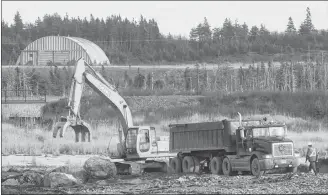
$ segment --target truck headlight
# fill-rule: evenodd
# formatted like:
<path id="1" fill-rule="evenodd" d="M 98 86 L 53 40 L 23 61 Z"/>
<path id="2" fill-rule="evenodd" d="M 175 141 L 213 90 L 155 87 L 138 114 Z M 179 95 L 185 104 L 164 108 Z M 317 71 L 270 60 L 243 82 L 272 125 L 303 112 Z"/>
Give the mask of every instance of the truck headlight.
<path id="1" fill-rule="evenodd" d="M 267 159 L 274 157 L 270 154 L 265 154 L 267 155 L 263 155 L 262 158 Z"/>

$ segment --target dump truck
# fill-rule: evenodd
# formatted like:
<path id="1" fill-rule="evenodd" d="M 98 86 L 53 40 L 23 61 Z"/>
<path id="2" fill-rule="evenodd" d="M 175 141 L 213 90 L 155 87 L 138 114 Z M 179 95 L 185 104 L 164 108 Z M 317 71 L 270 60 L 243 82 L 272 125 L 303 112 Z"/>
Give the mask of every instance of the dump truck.
<path id="1" fill-rule="evenodd" d="M 177 173 L 198 173 L 202 171 L 209 171 L 213 174 L 217 174 L 232 175 L 240 173 L 245 174 L 251 174 L 259 177 L 269 170 L 280 169 L 289 172 L 296 172 L 300 163 L 299 158 L 299 154 L 295 154 L 294 149 L 293 140 L 286 138 L 287 128 L 285 124 L 274 123 L 263 120 L 242 120 L 239 112 L 240 120 L 225 120 L 214 122 L 193 123 L 179 124 L 173 124 L 169 125 L 170 129 L 170 141 L 169 146 L 171 152 L 177 153 L 176 157 L 170 159 L 169 163 L 172 170 Z"/>

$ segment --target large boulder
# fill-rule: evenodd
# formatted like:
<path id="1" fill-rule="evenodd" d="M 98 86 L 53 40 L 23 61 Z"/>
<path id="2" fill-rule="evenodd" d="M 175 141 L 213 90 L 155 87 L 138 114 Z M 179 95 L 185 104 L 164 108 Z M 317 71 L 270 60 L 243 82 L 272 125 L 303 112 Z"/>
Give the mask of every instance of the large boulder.
<path id="1" fill-rule="evenodd" d="M 44 187 L 50 187 L 52 188 L 60 186 L 70 186 L 74 185 L 78 183 L 77 179 L 72 176 L 73 175 L 57 172 L 52 172 L 49 174 L 45 175 L 44 180 Z"/>
<path id="2" fill-rule="evenodd" d="M 105 159 L 100 157 L 90 157 L 85 163 L 83 167 L 87 174 L 89 179 L 109 179 L 115 177 L 117 173 L 117 170 L 115 164 L 110 161 L 109 159 Z"/>

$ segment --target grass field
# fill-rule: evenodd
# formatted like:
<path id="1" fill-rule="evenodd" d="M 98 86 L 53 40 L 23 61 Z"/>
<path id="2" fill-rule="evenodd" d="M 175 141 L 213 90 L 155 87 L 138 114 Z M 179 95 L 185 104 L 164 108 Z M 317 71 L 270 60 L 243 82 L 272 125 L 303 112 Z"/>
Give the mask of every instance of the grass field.
<path id="1" fill-rule="evenodd" d="M 134 125 L 145 125 L 154 126 L 157 131 L 157 136 L 168 136 L 168 125 L 174 123 L 180 123 L 214 121 L 221 120 L 227 118 L 237 118 L 236 112 L 240 112 L 245 119 L 252 118 L 262 118 L 265 116 L 270 120 L 286 123 L 289 132 L 288 136 L 295 141 L 295 147 L 301 150 L 307 146 L 307 142 L 312 141 L 317 148 L 328 149 L 328 120 L 327 116 L 328 110 L 328 96 L 324 93 L 299 92 L 295 93 L 273 92 L 243 92 L 245 93 L 223 94 L 218 93 L 206 94 L 202 97 L 190 96 L 124 96 L 132 112 L 134 121 Z M 117 143 L 118 125 L 117 121 L 112 120 L 117 117 L 117 113 L 107 106 L 107 104 L 101 97 L 93 96 L 84 96 L 81 101 L 81 110 L 82 118 L 91 124 L 93 128 L 92 137 L 92 143 L 75 143 L 74 140 L 73 130 L 69 130 L 64 138 L 53 139 L 51 131 L 39 128 L 29 129 L 21 129 L 5 123 L 2 124 L 2 152 L 5 154 L 16 154 L 20 153 L 33 155 L 46 153 L 55 154 L 102 154 L 115 153 Z M 46 105 L 43 116 L 49 115 L 49 118 L 62 115 L 67 104 L 66 100 L 63 100 Z"/>
<path id="2" fill-rule="evenodd" d="M 69 129 L 68 130 L 64 138 L 52 138 L 52 133 L 49 131 L 43 130 L 39 128 L 29 129 L 22 129 L 6 123 L 2 124 L 2 152 L 4 155 L 15 154 L 37 155 L 46 154 L 58 155 L 61 154 L 83 155 L 92 154 L 117 154 L 116 145 L 118 142 L 117 129 L 119 128 L 116 122 L 112 121 L 105 124 L 99 124 L 97 128 L 92 133 L 92 143 L 75 143 L 73 130 Z M 295 148 L 303 154 L 308 142 L 313 142 L 315 147 L 320 149 L 321 151 L 328 150 L 328 131 L 324 129 L 318 129 L 314 132 L 307 131 L 310 123 L 314 127 L 318 127 L 316 122 L 309 122 L 299 118 L 294 118 L 281 115 L 270 116 L 268 115 L 249 115 L 244 118 L 261 118 L 265 116 L 272 120 L 284 122 L 290 127 L 291 127 L 288 133 L 288 137 L 294 140 Z M 207 115 L 195 113 L 192 115 L 178 119 L 164 119 L 160 122 L 144 124 L 146 125 L 155 126 L 157 137 L 162 136 L 168 136 L 168 125 L 172 123 L 179 123 L 213 121 L 221 120 L 228 117 L 220 115 Z M 136 117 L 134 122 L 141 125 L 145 123 L 143 117 Z M 295 132 L 295 128 L 299 128 L 299 133 Z"/>

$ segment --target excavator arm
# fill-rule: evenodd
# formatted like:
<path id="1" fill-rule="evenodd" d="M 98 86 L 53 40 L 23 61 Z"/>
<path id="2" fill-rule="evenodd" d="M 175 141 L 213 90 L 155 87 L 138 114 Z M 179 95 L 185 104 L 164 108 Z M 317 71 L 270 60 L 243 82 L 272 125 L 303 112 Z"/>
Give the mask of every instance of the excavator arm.
<path id="1" fill-rule="evenodd" d="M 89 136 L 89 140 L 90 142 L 91 130 L 91 126 L 81 119 L 80 114 L 80 109 L 81 99 L 83 91 L 83 84 L 84 86 L 83 78 L 88 85 L 95 91 L 105 99 L 107 103 L 111 105 L 119 114 L 118 115 L 123 131 L 124 136 L 127 134 L 128 128 L 133 126 L 133 124 L 131 112 L 125 100 L 119 94 L 115 87 L 106 81 L 103 77 L 81 58 L 77 62 L 75 68 L 75 72 L 73 76 L 71 87 L 70 94 L 68 102 L 69 116 L 61 122 L 57 123 L 54 127 L 53 134 L 54 139 L 56 136 L 58 131 L 60 130 L 60 137 L 63 137 L 67 128 L 71 126 L 74 130 L 76 135 L 76 142 L 80 141 L 78 140 L 79 133 L 82 133 L 82 141 L 85 141 L 85 135 L 88 134 Z M 85 64 L 87 65 L 91 73 L 87 72 Z M 122 136 L 120 133 L 120 140 L 122 144 Z"/>

